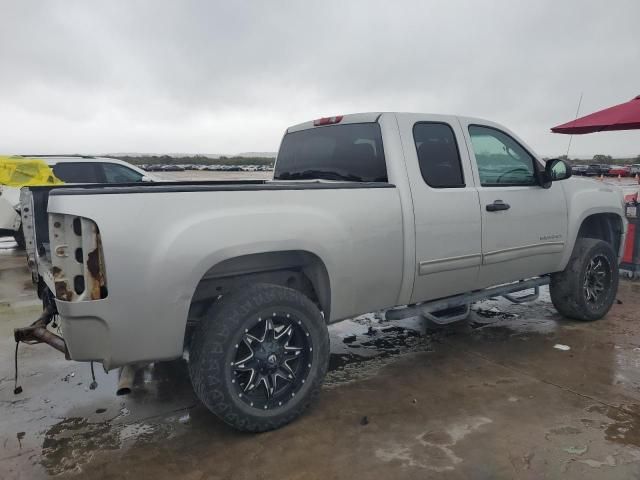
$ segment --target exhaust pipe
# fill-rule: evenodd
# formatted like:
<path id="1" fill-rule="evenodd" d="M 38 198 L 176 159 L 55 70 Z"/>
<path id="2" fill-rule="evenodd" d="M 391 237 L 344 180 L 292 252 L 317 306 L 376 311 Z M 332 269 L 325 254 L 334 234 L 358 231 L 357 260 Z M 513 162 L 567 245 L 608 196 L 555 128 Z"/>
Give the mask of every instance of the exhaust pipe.
<path id="1" fill-rule="evenodd" d="M 127 395 L 131 393 L 134 380 L 136 372 L 136 365 L 129 364 L 131 365 L 126 365 L 120 368 L 119 375 L 119 379 L 117 388 L 116 395 L 120 396 L 123 395 Z"/>

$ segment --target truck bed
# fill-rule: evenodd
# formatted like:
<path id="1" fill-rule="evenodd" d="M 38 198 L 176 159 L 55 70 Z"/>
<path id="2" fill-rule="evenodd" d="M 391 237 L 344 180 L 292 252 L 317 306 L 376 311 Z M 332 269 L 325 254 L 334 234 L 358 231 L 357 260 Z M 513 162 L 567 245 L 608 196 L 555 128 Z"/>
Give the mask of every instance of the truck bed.
<path id="1" fill-rule="evenodd" d="M 43 255 L 48 255 L 49 236 L 47 218 L 47 212 L 49 196 L 53 194 L 86 194 L 117 193 L 124 190 L 134 189 L 140 194 L 166 185 L 162 183 L 135 182 L 114 185 L 96 184 L 72 184 L 49 186 L 40 186 L 28 187 L 28 192 L 32 199 L 33 217 L 33 223 L 35 230 L 36 249 Z M 171 182 L 171 186 L 181 189 L 236 185 L 240 186 L 265 184 L 267 180 L 248 180 L 246 181 L 187 181 Z M 20 203 L 25 204 L 24 195 Z M 187 190 L 174 190 L 178 192 Z"/>

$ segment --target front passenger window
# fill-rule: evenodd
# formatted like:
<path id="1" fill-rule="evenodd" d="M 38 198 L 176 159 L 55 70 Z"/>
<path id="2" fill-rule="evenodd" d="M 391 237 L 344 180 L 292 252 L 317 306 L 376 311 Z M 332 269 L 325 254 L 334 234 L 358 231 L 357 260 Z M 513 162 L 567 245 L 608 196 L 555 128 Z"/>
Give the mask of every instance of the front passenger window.
<path id="1" fill-rule="evenodd" d="M 469 131 L 478 168 L 481 186 L 525 186 L 538 184 L 534 168 L 534 158 L 516 141 L 505 133 L 493 128 L 475 125 L 470 125 Z"/>

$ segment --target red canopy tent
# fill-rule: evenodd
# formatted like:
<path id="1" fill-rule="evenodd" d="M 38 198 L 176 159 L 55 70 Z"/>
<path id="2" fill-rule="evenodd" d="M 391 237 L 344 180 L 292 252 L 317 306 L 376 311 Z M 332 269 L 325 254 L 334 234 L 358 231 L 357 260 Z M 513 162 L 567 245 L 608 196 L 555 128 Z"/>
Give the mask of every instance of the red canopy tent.
<path id="1" fill-rule="evenodd" d="M 552 128 L 552 132 L 567 134 L 582 134 L 605 131 L 640 129 L 640 94 L 630 101 L 591 114 Z M 638 215 L 638 192 L 624 196 L 627 204 L 626 214 L 629 221 L 621 267 L 629 271 L 632 278 L 640 278 L 640 219 Z"/>
<path id="2" fill-rule="evenodd" d="M 583 134 L 604 131 L 640 129 L 640 94 L 633 99 L 627 102 L 599 111 L 564 124 L 551 128 L 552 132 L 566 134 Z"/>

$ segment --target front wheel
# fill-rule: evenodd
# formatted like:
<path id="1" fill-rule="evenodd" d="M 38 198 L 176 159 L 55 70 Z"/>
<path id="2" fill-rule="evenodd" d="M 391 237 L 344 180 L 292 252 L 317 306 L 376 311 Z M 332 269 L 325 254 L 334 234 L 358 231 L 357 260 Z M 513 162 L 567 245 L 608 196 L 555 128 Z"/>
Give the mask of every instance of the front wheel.
<path id="1" fill-rule="evenodd" d="M 301 415 L 319 392 L 328 367 L 329 353 L 329 338 L 325 321 L 315 304 L 299 291 L 271 284 L 255 284 L 224 297 L 216 303 L 200 322 L 193 335 L 189 353 L 189 371 L 194 390 L 205 406 L 225 422 L 238 430 L 258 432 L 279 428 Z"/>
<path id="2" fill-rule="evenodd" d="M 564 271 L 556 273 L 551 276 L 550 291 L 552 302 L 559 313 L 568 318 L 585 321 L 590 321 L 602 318 L 610 309 L 615 299 L 618 287 L 619 275 L 617 258 L 616 254 L 610 244 L 601 240 L 588 238 L 578 238 L 571 257 Z"/>

